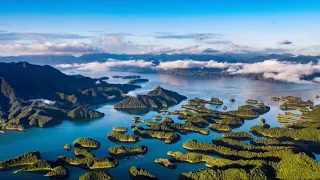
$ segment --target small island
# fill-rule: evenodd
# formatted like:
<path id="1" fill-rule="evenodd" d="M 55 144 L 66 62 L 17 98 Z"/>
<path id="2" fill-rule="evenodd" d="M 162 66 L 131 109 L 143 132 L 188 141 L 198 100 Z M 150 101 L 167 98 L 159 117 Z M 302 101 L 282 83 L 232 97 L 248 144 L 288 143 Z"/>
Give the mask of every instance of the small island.
<path id="1" fill-rule="evenodd" d="M 249 99 L 245 101 L 247 103 L 252 104 L 256 104 L 260 103 L 256 100 L 252 99 Z"/>
<path id="2" fill-rule="evenodd" d="M 49 172 L 44 176 L 46 176 L 52 178 L 63 178 L 68 176 L 69 174 L 69 173 L 68 169 L 62 166 L 58 166 L 54 168 Z"/>
<path id="3" fill-rule="evenodd" d="M 112 131 L 125 132 L 123 133 L 127 132 L 127 128 L 120 126 L 117 126 L 113 127 Z"/>
<path id="4" fill-rule="evenodd" d="M 89 171 L 79 177 L 79 180 L 113 180 L 113 178 L 107 173 L 103 171 Z"/>
<path id="5" fill-rule="evenodd" d="M 133 96 L 129 97 L 118 103 L 114 106 L 115 109 L 130 110 L 134 109 L 138 109 L 143 110 L 141 109 L 150 110 L 159 110 L 165 108 L 169 106 L 178 104 L 182 101 L 188 98 L 175 92 L 167 90 L 159 86 L 157 88 L 152 91 L 149 92 L 145 95 L 138 95 L 133 97 Z"/>
<path id="6" fill-rule="evenodd" d="M 72 150 L 71 149 L 71 145 L 69 144 L 65 144 L 64 146 L 64 150 L 65 149 L 68 151 Z"/>
<path id="7" fill-rule="evenodd" d="M 226 124 L 223 124 L 213 123 L 209 126 L 209 130 L 210 129 L 217 132 L 230 132 L 232 130 L 230 126 Z"/>
<path id="8" fill-rule="evenodd" d="M 97 141 L 93 139 L 84 137 L 83 138 L 79 138 L 74 141 L 73 144 L 75 147 L 86 148 L 98 148 L 100 147 L 100 143 Z"/>
<path id="9" fill-rule="evenodd" d="M 136 142 L 140 140 L 140 137 L 136 135 L 129 134 L 125 134 L 121 132 L 113 131 L 111 131 L 111 132 L 107 134 L 108 139 L 112 141 L 127 142 Z"/>
<path id="10" fill-rule="evenodd" d="M 147 146 L 141 145 L 137 146 L 130 147 L 124 146 L 114 146 L 109 148 L 108 151 L 110 155 L 115 156 L 130 156 L 142 154 L 140 155 L 146 154 L 148 149 Z"/>
<path id="11" fill-rule="evenodd" d="M 149 80 L 147 79 L 132 79 L 134 80 L 130 80 L 127 84 L 135 84 L 149 82 Z"/>
<path id="12" fill-rule="evenodd" d="M 129 177 L 130 175 L 131 179 L 136 180 L 156 180 L 159 178 L 157 178 L 149 172 L 146 170 L 145 169 L 134 166 L 131 166 L 129 169 Z"/>
<path id="13" fill-rule="evenodd" d="M 155 158 L 155 163 L 159 164 L 167 168 L 171 169 L 175 169 L 176 167 L 177 166 L 168 159 L 164 158 L 157 158 L 156 160 Z"/>

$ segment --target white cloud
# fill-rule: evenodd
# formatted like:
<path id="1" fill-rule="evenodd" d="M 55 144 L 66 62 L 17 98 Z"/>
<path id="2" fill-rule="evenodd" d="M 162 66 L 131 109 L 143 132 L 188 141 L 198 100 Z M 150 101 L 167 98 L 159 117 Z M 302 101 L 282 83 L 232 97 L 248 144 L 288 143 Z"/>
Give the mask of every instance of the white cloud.
<path id="1" fill-rule="evenodd" d="M 156 67 L 156 68 L 166 70 L 172 69 L 187 68 L 219 68 L 223 69 L 231 66 L 233 64 L 230 64 L 226 62 L 219 62 L 212 60 L 208 61 L 204 61 L 186 60 L 175 60 L 177 61 L 162 62 L 157 66 Z"/>
<path id="2" fill-rule="evenodd" d="M 238 74 L 259 73 L 263 73 L 264 78 L 270 78 L 276 80 L 289 82 L 302 83 L 306 83 L 307 81 L 301 79 L 305 76 L 311 75 L 316 72 L 319 72 L 320 68 L 320 65 L 311 63 L 311 62 L 307 64 L 302 64 L 287 62 L 281 62 L 274 59 L 275 60 L 268 60 L 261 62 L 250 64 L 241 64 L 243 65 L 237 68 L 239 69 L 229 69 L 228 72 L 232 74 Z"/>
<path id="3" fill-rule="evenodd" d="M 56 68 L 63 69 L 72 69 L 80 71 L 104 71 L 110 68 L 115 67 L 131 66 L 140 67 L 150 67 L 152 66 L 152 62 L 148 62 L 143 60 L 130 60 L 122 61 L 110 59 L 108 61 L 104 62 L 98 62 L 84 63 L 78 64 L 80 63 L 70 64 L 59 64 L 55 66 Z"/>
<path id="4" fill-rule="evenodd" d="M 0 44 L 0 51 L 3 53 L 9 53 L 30 54 L 37 54 L 56 53 L 80 53 L 97 52 L 102 51 L 102 49 L 96 48 L 89 45 L 88 44 L 76 41 L 70 43 L 64 42 L 56 42 L 58 43 L 46 41 L 48 42 L 38 43 L 32 43 L 24 44 L 20 43 L 12 44 Z"/>
<path id="5" fill-rule="evenodd" d="M 179 69 L 184 68 L 184 69 L 193 68 L 218 68 L 225 72 L 232 74 L 263 74 L 264 77 L 280 81 L 299 83 L 307 83 L 313 82 L 311 81 L 302 80 L 304 77 L 311 75 L 315 73 L 320 72 L 320 63 L 315 64 L 311 62 L 307 64 L 302 64 L 283 61 L 277 61 L 276 59 L 268 60 L 261 62 L 251 64 L 245 63 L 236 63 L 218 62 L 214 60 L 206 61 L 184 60 L 177 60 L 173 61 L 161 62 L 157 65 L 143 60 L 124 60 L 126 61 L 112 59 L 108 61 L 100 63 L 101 62 L 97 62 L 78 64 L 62 64 L 56 65 L 57 68 L 64 69 L 71 69 L 77 71 L 91 71 L 93 72 L 104 71 L 110 68 L 117 67 L 129 66 L 136 67 L 151 68 L 161 70 Z M 320 78 L 316 78 L 312 81 L 315 82 L 320 82 Z"/>

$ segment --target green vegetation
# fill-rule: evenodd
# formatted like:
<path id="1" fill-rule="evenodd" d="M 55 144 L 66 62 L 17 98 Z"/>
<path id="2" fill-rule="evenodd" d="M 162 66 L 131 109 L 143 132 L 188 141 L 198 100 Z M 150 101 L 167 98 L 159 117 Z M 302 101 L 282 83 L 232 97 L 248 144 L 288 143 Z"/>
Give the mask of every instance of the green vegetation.
<path id="1" fill-rule="evenodd" d="M 68 150 L 67 151 L 71 150 L 71 145 L 69 144 L 65 144 L 64 147 L 64 149 Z"/>
<path id="2" fill-rule="evenodd" d="M 121 146 L 114 146 L 109 148 L 108 151 L 110 155 L 117 156 L 130 156 L 135 155 L 148 153 L 147 152 L 148 149 L 147 146 L 140 145 L 138 146 L 131 147 Z"/>
<path id="3" fill-rule="evenodd" d="M 258 104 L 258 101 L 253 99 L 249 99 L 245 101 L 246 103 L 253 104 Z"/>
<path id="4" fill-rule="evenodd" d="M 0 162 L 0 169 L 13 167 L 18 166 L 30 165 L 34 164 L 40 160 L 41 160 L 41 157 L 39 152 L 28 152 L 14 158 L 3 161 Z"/>
<path id="5" fill-rule="evenodd" d="M 314 127 L 312 126 L 301 128 L 296 129 L 292 128 L 282 128 L 276 127 L 270 128 L 266 128 L 259 126 L 251 126 L 249 130 L 254 133 L 267 137 L 277 138 L 282 139 L 299 140 L 310 141 L 319 141 L 320 137 L 320 131 Z"/>
<path id="6" fill-rule="evenodd" d="M 277 97 L 272 96 L 271 99 L 273 101 L 280 101 L 280 99 L 281 98 Z"/>
<path id="7" fill-rule="evenodd" d="M 68 176 L 69 174 L 68 170 L 64 167 L 62 166 L 58 166 L 54 168 L 49 172 L 45 175 L 45 176 L 53 178 L 63 178 Z"/>
<path id="8" fill-rule="evenodd" d="M 115 131 L 111 131 L 111 132 L 107 134 L 108 139 L 112 141 L 129 142 L 136 142 L 140 140 L 140 137 L 137 135 L 127 134 L 123 134 L 125 133 Z"/>
<path id="9" fill-rule="evenodd" d="M 146 170 L 145 169 L 134 166 L 131 166 L 129 169 L 129 177 L 130 175 L 131 179 L 136 180 L 155 180 L 158 179 Z"/>
<path id="10" fill-rule="evenodd" d="M 304 101 L 300 98 L 298 97 L 289 96 L 288 96 L 281 97 L 281 100 L 284 101 L 283 104 L 280 105 L 280 109 L 285 110 L 299 110 L 300 108 L 304 108 L 311 107 L 315 104 L 310 100 Z"/>
<path id="11" fill-rule="evenodd" d="M 97 141 L 93 139 L 84 137 L 83 138 L 79 138 L 74 141 L 73 144 L 75 147 L 86 148 L 98 148 L 100 147 L 100 143 Z"/>
<path id="12" fill-rule="evenodd" d="M 104 114 L 97 111 L 91 110 L 88 108 L 84 106 L 80 106 L 68 112 L 67 116 L 71 118 L 72 119 L 81 119 L 96 118 L 103 117 L 104 115 Z"/>
<path id="13" fill-rule="evenodd" d="M 73 152 L 76 156 L 85 157 L 90 158 L 94 158 L 94 154 L 93 156 L 87 149 L 77 148 L 75 148 Z"/>
<path id="14" fill-rule="evenodd" d="M 134 133 L 140 135 L 141 137 L 148 138 L 155 138 L 159 139 L 164 140 L 165 143 L 172 143 L 178 141 L 180 139 L 180 135 L 177 134 L 173 132 L 159 131 L 152 130 L 148 129 L 145 129 L 141 127 L 138 126 L 134 128 Z"/>
<path id="15" fill-rule="evenodd" d="M 83 167 L 87 169 L 102 169 L 111 168 L 117 166 L 118 162 L 116 159 L 107 157 L 96 157 L 91 154 L 92 155 L 80 158 L 74 158 L 62 156 L 59 156 L 57 160 L 57 163 L 63 165 L 71 165 L 76 166 Z"/>
<path id="16" fill-rule="evenodd" d="M 223 110 L 227 110 L 227 106 L 223 106 L 223 108 L 222 106 Z"/>
<path id="17" fill-rule="evenodd" d="M 207 135 L 209 133 L 208 129 L 200 127 L 199 127 L 188 121 L 182 124 L 183 123 L 161 123 L 148 121 L 146 124 L 147 125 L 148 125 L 150 130 L 165 131 L 173 132 L 174 131 L 180 132 L 182 133 L 188 131 L 192 132 L 196 132 Z"/>
<path id="18" fill-rule="evenodd" d="M 220 105 L 224 104 L 223 103 L 222 100 L 221 102 L 219 98 L 211 98 L 211 100 L 206 102 L 209 104 Z"/>
<path id="19" fill-rule="evenodd" d="M 169 117 L 162 117 L 162 121 L 168 123 L 174 123 L 174 121 Z"/>
<path id="20" fill-rule="evenodd" d="M 149 111 L 150 110 L 156 110 L 165 109 L 169 106 L 178 104 L 182 101 L 188 98 L 175 92 L 168 90 L 165 89 L 159 86 L 145 95 L 143 95 L 131 96 L 121 101 L 114 106 L 115 109 L 129 110 L 136 109 Z"/>
<path id="21" fill-rule="evenodd" d="M 14 171 L 14 173 L 25 172 L 29 172 L 44 171 L 48 171 L 52 170 L 52 164 L 47 161 L 43 160 L 39 160 L 37 161 L 32 164 L 26 166 L 21 169 Z"/>
<path id="22" fill-rule="evenodd" d="M 162 117 L 159 115 L 157 115 L 153 118 L 158 121 L 162 120 Z"/>
<path id="23" fill-rule="evenodd" d="M 230 126 L 226 124 L 223 124 L 213 123 L 209 126 L 209 130 L 210 129 L 217 132 L 230 132 L 232 130 Z"/>
<path id="24" fill-rule="evenodd" d="M 304 111 L 302 114 L 302 118 L 307 119 L 310 121 L 315 122 L 319 122 L 320 120 L 320 105 L 317 105 L 313 106 L 313 107 L 311 111 Z"/>
<path id="25" fill-rule="evenodd" d="M 252 137 L 249 133 L 243 132 L 230 132 L 226 133 L 223 133 L 223 137 L 234 139 L 241 140 L 248 140 L 252 139 Z"/>
<path id="26" fill-rule="evenodd" d="M 142 122 L 140 123 L 145 123 L 145 121 L 139 117 L 132 117 L 132 121 L 135 123 Z"/>
<path id="27" fill-rule="evenodd" d="M 175 169 L 176 167 L 177 166 L 168 159 L 164 158 L 157 158 L 156 160 L 155 158 L 155 163 L 159 164 L 163 166 L 171 169 Z"/>
<path id="28" fill-rule="evenodd" d="M 113 180 L 113 178 L 107 173 L 103 171 L 89 171 L 79 177 L 79 180 Z"/>
<path id="29" fill-rule="evenodd" d="M 112 131 L 125 132 L 127 132 L 127 128 L 119 126 L 114 126 L 116 127 L 113 127 Z"/>
<path id="30" fill-rule="evenodd" d="M 134 80 L 130 80 L 127 84 L 134 84 L 147 82 L 150 80 L 146 79 L 132 79 Z"/>
<path id="31" fill-rule="evenodd" d="M 213 158 L 212 156 L 199 153 L 195 153 L 191 152 L 184 153 L 177 151 L 168 151 L 167 154 L 168 155 L 173 157 L 174 161 L 185 162 L 191 163 L 195 163 L 206 162 Z"/>

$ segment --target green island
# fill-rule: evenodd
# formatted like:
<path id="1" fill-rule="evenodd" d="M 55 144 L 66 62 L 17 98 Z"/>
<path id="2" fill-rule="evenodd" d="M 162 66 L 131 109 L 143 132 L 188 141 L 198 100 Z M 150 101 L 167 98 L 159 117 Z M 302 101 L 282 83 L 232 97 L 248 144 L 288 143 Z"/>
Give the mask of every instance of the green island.
<path id="1" fill-rule="evenodd" d="M 272 96 L 271 99 L 273 101 L 280 101 L 280 98 L 278 97 Z"/>
<path id="2" fill-rule="evenodd" d="M 71 145 L 69 144 L 65 144 L 64 147 L 64 149 L 68 150 L 67 151 L 71 150 Z"/>
<path id="3" fill-rule="evenodd" d="M 145 121 L 139 117 L 132 117 L 132 121 L 135 123 L 141 122 L 139 123 L 145 123 Z"/>
<path id="4" fill-rule="evenodd" d="M 320 163 L 315 160 L 312 154 L 305 152 L 305 149 L 299 145 L 291 142 L 284 142 L 274 139 L 260 139 L 251 140 L 249 145 L 239 141 L 227 138 L 214 138 L 212 144 L 205 142 L 198 142 L 194 140 L 190 140 L 184 143 L 182 147 L 197 152 L 189 152 L 185 153 L 177 152 L 167 152 L 177 161 L 193 163 L 205 162 L 207 167 L 211 169 L 201 169 L 196 172 L 181 173 L 178 178 L 185 179 L 202 179 L 204 178 L 213 179 L 217 178 L 222 179 L 301 179 L 318 179 L 320 176 L 320 172 L 316 169 L 319 169 Z M 230 170 L 239 175 L 239 173 L 243 173 L 242 178 L 228 174 Z M 209 154 L 219 155 L 220 157 L 209 156 Z M 294 162 L 293 159 L 299 160 Z M 220 176 L 225 173 L 225 175 Z"/>
<path id="5" fill-rule="evenodd" d="M 107 134 L 108 139 L 112 141 L 127 142 L 136 142 L 140 140 L 140 137 L 138 135 L 130 134 L 126 134 L 122 132 L 114 131 L 112 131 Z"/>
<path id="6" fill-rule="evenodd" d="M 164 158 L 157 158 L 156 160 L 155 158 L 155 163 L 159 164 L 167 168 L 171 169 L 175 169 L 176 167 L 177 166 L 168 159 Z"/>
<path id="7" fill-rule="evenodd" d="M 229 101 L 230 102 L 235 102 L 235 99 L 234 98 L 230 98 Z"/>
<path id="8" fill-rule="evenodd" d="M 134 166 L 131 166 L 129 169 L 129 177 L 130 175 L 131 179 L 136 180 L 143 180 L 141 179 L 150 180 L 155 180 L 159 179 L 157 178 L 149 172 L 146 170 L 145 169 Z"/>
<path id="9" fill-rule="evenodd" d="M 129 147 L 125 146 L 114 146 L 109 148 L 108 151 L 110 155 L 115 156 L 129 156 L 143 154 L 147 153 L 148 148 L 146 147 L 148 146 L 140 145 L 138 146 Z"/>
<path id="10" fill-rule="evenodd" d="M 232 129 L 231 128 L 228 124 L 221 124 L 217 123 L 213 123 L 209 126 L 209 130 L 210 129 L 217 132 L 231 132 Z"/>
<path id="11" fill-rule="evenodd" d="M 90 153 L 87 149 L 79 148 L 75 148 L 73 151 L 74 155 L 80 157 L 94 158 L 94 155 Z"/>
<path id="12" fill-rule="evenodd" d="M 120 126 L 117 126 L 113 127 L 112 131 L 125 132 L 123 133 L 127 132 L 127 128 Z"/>
<path id="13" fill-rule="evenodd" d="M 188 121 L 187 121 L 184 123 L 178 123 L 156 122 L 148 121 L 146 124 L 150 130 L 160 130 L 172 132 L 175 131 L 182 133 L 187 132 L 195 132 L 207 135 L 209 134 L 209 130 L 205 128 L 200 127 Z"/>
<path id="14" fill-rule="evenodd" d="M 58 166 L 54 168 L 51 171 L 46 174 L 45 175 L 45 176 L 53 178 L 60 178 L 67 177 L 69 174 L 68 170 L 64 167 L 62 166 Z"/>
<path id="15" fill-rule="evenodd" d="M 154 118 L 154 120 L 160 121 L 161 119 L 162 121 L 162 117 L 160 115 L 156 115 Z"/>
<path id="16" fill-rule="evenodd" d="M 162 131 L 147 129 L 137 126 L 133 128 L 134 132 L 134 133 L 144 138 L 154 138 L 162 140 L 166 143 L 173 143 L 179 140 L 180 140 L 180 135 L 176 133 L 172 132 Z"/>
<path id="17" fill-rule="evenodd" d="M 85 173 L 79 177 L 79 180 L 113 180 L 113 178 L 107 173 L 103 171 L 89 171 Z"/>
<path id="18" fill-rule="evenodd" d="M 298 110 L 310 107 L 312 107 L 314 104 L 311 100 L 303 101 L 301 98 L 292 96 L 283 96 L 282 98 L 281 96 L 281 101 L 285 101 L 280 105 L 280 109 L 285 110 Z"/>
<path id="19" fill-rule="evenodd" d="M 100 143 L 97 141 L 93 139 L 85 137 L 81 138 L 76 139 L 73 143 L 73 146 L 77 147 L 86 148 L 98 148 L 100 147 Z"/>
<path id="20" fill-rule="evenodd" d="M 96 157 L 93 155 L 89 155 L 91 156 L 78 158 L 74 158 L 63 156 L 59 156 L 56 162 L 57 164 L 62 165 L 69 165 L 76 166 L 87 169 L 106 169 L 115 167 L 118 165 L 118 161 L 116 159 L 108 157 Z"/>
<path id="21" fill-rule="evenodd" d="M 140 83 L 149 82 L 149 80 L 147 79 L 132 79 L 134 80 L 130 80 L 127 84 L 135 84 Z"/>
<path id="22" fill-rule="evenodd" d="M 140 110 L 144 110 L 147 112 L 151 110 L 160 110 L 168 107 L 174 105 L 178 104 L 182 101 L 186 99 L 187 99 L 187 97 L 179 94 L 176 92 L 170 91 L 158 86 L 153 90 L 144 95 L 131 96 L 121 101 L 114 106 L 115 109 L 124 111 L 128 110 L 132 110 L 136 109 Z"/>
<path id="23" fill-rule="evenodd" d="M 246 103 L 253 104 L 258 104 L 258 101 L 253 99 L 249 99 L 245 101 Z"/>
<path id="24" fill-rule="evenodd" d="M 45 176 L 57 178 L 63 178 L 68 176 L 69 174 L 68 170 L 64 167 L 60 166 L 56 166 L 56 164 L 42 159 L 40 155 L 40 152 L 28 152 L 13 158 L 6 160 L 0 162 L 0 169 L 6 169 L 10 168 L 19 167 L 20 169 L 14 171 L 14 173 L 27 172 L 46 172 Z"/>
<path id="25" fill-rule="evenodd" d="M 173 118 L 167 117 L 162 117 L 162 121 L 168 123 L 173 123 L 175 122 L 171 119 Z"/>
<path id="26" fill-rule="evenodd" d="M 244 132 L 229 132 L 227 133 L 223 133 L 223 137 L 228 138 L 240 140 L 249 140 L 253 138 L 252 135 L 248 134 L 250 133 Z"/>

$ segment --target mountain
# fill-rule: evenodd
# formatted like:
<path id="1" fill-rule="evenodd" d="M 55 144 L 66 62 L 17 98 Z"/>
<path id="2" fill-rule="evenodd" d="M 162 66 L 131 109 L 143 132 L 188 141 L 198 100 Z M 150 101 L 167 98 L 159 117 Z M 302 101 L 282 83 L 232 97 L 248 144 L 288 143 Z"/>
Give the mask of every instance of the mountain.
<path id="1" fill-rule="evenodd" d="M 37 126 L 41 127 L 61 123 L 62 120 L 67 119 L 74 120 L 86 118 L 95 118 L 103 116 L 103 114 L 90 109 L 86 106 L 113 101 L 118 101 L 124 99 L 126 93 L 141 86 L 125 84 L 109 84 L 103 81 L 97 83 L 97 79 L 92 79 L 88 77 L 79 78 L 66 75 L 51 66 L 44 66 L 34 65 L 24 62 L 18 63 L 0 63 L 0 126 L 3 129 L 17 129 L 21 130 L 33 126 Z"/>
<path id="2" fill-rule="evenodd" d="M 149 92 L 145 95 L 141 95 L 133 96 L 127 98 L 118 103 L 113 107 L 116 109 L 139 109 L 158 110 L 163 109 L 168 107 L 169 106 L 178 104 L 182 101 L 188 98 L 175 92 L 168 90 L 165 89 L 159 86 L 153 90 Z"/>

